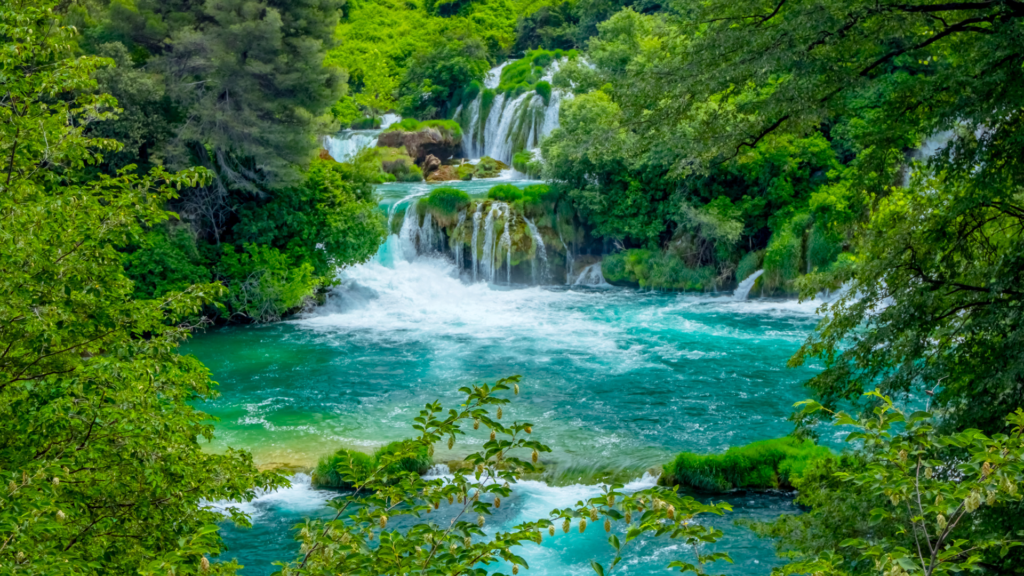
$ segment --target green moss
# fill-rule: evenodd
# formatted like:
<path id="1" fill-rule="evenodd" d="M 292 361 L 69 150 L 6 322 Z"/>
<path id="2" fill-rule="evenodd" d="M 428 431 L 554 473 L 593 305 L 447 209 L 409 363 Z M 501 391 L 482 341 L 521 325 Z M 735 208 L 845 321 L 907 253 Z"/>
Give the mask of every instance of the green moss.
<path id="1" fill-rule="evenodd" d="M 435 189 L 425 198 L 419 202 L 419 206 L 423 206 L 442 227 L 455 223 L 458 213 L 469 206 L 470 198 L 466 192 L 452 187 L 440 187 Z"/>
<path id="2" fill-rule="evenodd" d="M 350 481 L 345 479 L 341 469 L 349 469 L 357 481 L 364 479 L 374 470 L 375 462 L 373 457 L 367 454 L 353 450 L 341 449 L 334 453 L 320 458 L 316 467 L 312 472 L 311 479 L 313 486 L 323 488 L 351 489 L 353 485 Z"/>
<path id="3" fill-rule="evenodd" d="M 496 200 L 502 202 L 510 203 L 523 199 L 523 190 L 516 186 L 511 184 L 501 184 L 493 187 L 488 191 L 487 198 L 492 200 Z"/>
<path id="4" fill-rule="evenodd" d="M 428 128 L 436 128 L 443 132 L 448 132 L 454 139 L 461 139 L 462 135 L 462 129 L 458 122 L 454 120 L 439 120 L 419 121 L 413 118 L 407 118 L 388 127 L 385 132 L 399 131 L 408 132 L 416 132 Z"/>
<path id="5" fill-rule="evenodd" d="M 508 166 L 502 162 L 486 156 L 478 161 L 474 168 L 474 178 L 494 178 L 500 175 L 501 171 L 508 169 Z"/>
<path id="6" fill-rule="evenodd" d="M 457 169 L 457 174 L 460 180 L 465 181 L 469 181 L 473 179 L 475 167 L 469 164 L 462 164 Z"/>
<path id="7" fill-rule="evenodd" d="M 562 57 L 574 58 L 578 55 L 575 50 L 567 51 L 530 50 L 522 58 L 510 63 L 503 68 L 497 91 L 513 97 L 531 89 L 540 82 L 544 74 L 544 70 L 554 61 Z"/>
<path id="8" fill-rule="evenodd" d="M 476 81 L 473 81 L 463 90 L 461 103 L 465 106 L 474 100 L 479 94 L 483 88 L 480 82 Z"/>
<path id="9" fill-rule="evenodd" d="M 834 456 L 828 448 L 816 445 L 809 439 L 802 440 L 792 437 L 757 441 L 744 446 L 730 448 L 724 454 L 702 455 L 686 452 L 681 453 L 671 462 L 665 466 L 661 482 L 671 485 L 677 484 L 699 490 L 721 492 L 737 489 L 792 489 L 794 483 L 812 462 Z"/>

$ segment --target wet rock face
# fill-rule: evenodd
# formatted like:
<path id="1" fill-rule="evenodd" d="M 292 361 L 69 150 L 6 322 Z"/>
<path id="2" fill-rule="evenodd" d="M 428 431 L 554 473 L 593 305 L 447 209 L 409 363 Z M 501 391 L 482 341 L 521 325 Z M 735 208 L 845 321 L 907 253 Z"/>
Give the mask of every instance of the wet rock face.
<path id="1" fill-rule="evenodd" d="M 447 160 L 462 154 L 461 137 L 448 131 L 433 127 L 427 127 L 414 132 L 408 132 L 400 130 L 394 130 L 382 133 L 378 138 L 377 146 L 384 146 L 396 148 L 405 147 L 409 155 L 414 159 L 416 163 L 422 165 L 428 156 L 433 156 L 440 161 Z"/>

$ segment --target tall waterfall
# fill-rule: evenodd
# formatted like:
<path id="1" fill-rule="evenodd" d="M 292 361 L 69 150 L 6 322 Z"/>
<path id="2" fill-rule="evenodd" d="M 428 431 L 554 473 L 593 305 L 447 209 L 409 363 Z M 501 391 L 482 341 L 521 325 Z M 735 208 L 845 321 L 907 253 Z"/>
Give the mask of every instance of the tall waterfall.
<path id="1" fill-rule="evenodd" d="M 746 300 L 757 278 L 763 274 L 764 270 L 758 270 L 739 283 L 739 284 L 735 290 L 733 295 L 736 300 Z"/>
<path id="2" fill-rule="evenodd" d="M 502 247 L 496 235 L 494 227 L 495 221 L 499 218 L 505 218 L 505 227 L 500 241 L 504 241 L 509 232 L 508 223 L 510 213 L 508 204 L 500 202 L 493 202 L 484 223 L 483 258 L 481 264 L 481 271 L 485 279 L 492 284 L 495 280 L 497 271 L 500 267 L 500 263 L 496 261 L 498 254 L 497 248 Z"/>
<path id="3" fill-rule="evenodd" d="M 461 121 L 464 133 L 463 146 L 467 156 L 475 158 L 486 156 L 511 164 L 513 153 L 523 150 L 532 150 L 538 148 L 542 139 L 559 126 L 558 113 L 560 103 L 564 96 L 560 90 L 553 90 L 547 103 L 533 90 L 508 99 L 504 94 L 496 95 L 488 110 L 483 104 L 483 91 L 456 117 Z M 485 79 L 485 88 L 493 90 L 499 83 L 501 70 L 507 63 L 491 70 Z M 549 81 L 560 65 L 556 60 L 549 67 L 543 79 Z"/>
<path id="4" fill-rule="evenodd" d="M 537 258 L 539 257 L 542 266 L 541 271 L 540 280 L 545 281 L 548 279 L 549 269 L 545 245 L 537 227 L 530 219 L 525 217 L 523 219 L 529 230 L 534 243 L 535 257 L 532 264 L 533 283 L 538 283 L 537 264 Z"/>

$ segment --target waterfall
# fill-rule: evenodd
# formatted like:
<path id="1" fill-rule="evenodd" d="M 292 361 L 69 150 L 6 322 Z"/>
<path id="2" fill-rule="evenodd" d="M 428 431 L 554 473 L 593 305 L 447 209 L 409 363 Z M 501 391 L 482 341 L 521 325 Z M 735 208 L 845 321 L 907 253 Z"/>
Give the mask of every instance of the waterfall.
<path id="1" fill-rule="evenodd" d="M 484 223 L 483 254 L 481 265 L 481 273 L 485 279 L 492 284 L 495 280 L 497 271 L 501 267 L 498 258 L 499 253 L 497 249 L 503 246 L 507 240 L 509 252 L 508 262 L 511 263 L 510 253 L 511 249 L 511 239 L 509 231 L 509 224 L 510 210 L 507 204 L 500 202 L 493 202 Z M 495 220 L 502 217 L 506 218 L 503 233 L 500 238 L 496 238 L 496 233 L 494 227 Z"/>
<path id="2" fill-rule="evenodd" d="M 506 267 L 507 275 L 507 284 L 511 284 L 511 274 L 512 260 L 511 262 L 512 246 L 510 232 L 510 225 L 512 218 L 510 214 L 505 221 L 503 233 L 500 240 L 500 246 L 506 250 L 506 259 L 507 263 Z"/>
<path id="3" fill-rule="evenodd" d="M 464 250 L 463 243 L 463 238 L 464 234 L 463 225 L 466 219 L 466 210 L 461 210 L 458 215 L 458 219 L 453 238 L 451 239 L 453 254 L 456 264 L 457 271 L 461 273 L 463 266 L 463 254 Z"/>
<path id="4" fill-rule="evenodd" d="M 559 239 L 566 251 L 566 285 L 572 285 L 572 274 L 574 262 L 574 258 L 571 250 L 562 237 L 561 232 L 557 230 L 557 221 L 555 226 L 558 233 Z"/>
<path id="5" fill-rule="evenodd" d="M 537 227 L 532 221 L 524 216 L 524 220 L 530 232 L 534 245 L 535 251 L 534 258 L 532 262 L 533 274 L 533 280 L 534 284 L 538 284 L 537 267 L 537 259 L 539 255 L 542 264 L 540 279 L 542 283 L 547 280 L 549 269 L 548 265 L 545 245 Z"/>
<path id="6" fill-rule="evenodd" d="M 763 274 L 764 270 L 758 270 L 739 283 L 733 294 L 735 300 L 746 300 L 757 278 Z"/>
<path id="7" fill-rule="evenodd" d="M 586 267 L 581 272 L 572 285 L 575 286 L 583 285 L 588 286 L 607 286 L 608 284 L 604 278 L 601 267 L 601 262 L 597 262 Z"/>
<path id="8" fill-rule="evenodd" d="M 362 150 L 376 145 L 377 139 L 381 131 L 377 130 L 363 130 L 355 131 L 351 130 L 342 132 L 335 136 L 326 136 L 322 138 L 322 144 L 324 148 L 333 159 L 338 162 L 345 162 L 351 160 Z"/>
<path id="9" fill-rule="evenodd" d="M 511 165 L 513 154 L 521 150 L 528 150 L 538 147 L 541 140 L 559 126 L 558 114 L 560 102 L 566 97 L 560 90 L 553 90 L 548 104 L 535 91 L 531 90 L 511 99 L 502 94 L 496 95 L 489 110 L 482 109 L 483 91 L 454 118 L 463 123 L 464 140 L 463 147 L 467 155 L 472 158 L 488 156 Z M 485 89 L 495 90 L 500 82 L 500 74 L 507 62 L 488 72 L 484 84 Z M 560 65 L 560 61 L 555 61 L 548 67 L 543 79 L 549 82 Z"/>
<path id="10" fill-rule="evenodd" d="M 473 281 L 476 282 L 479 268 L 478 261 L 478 240 L 482 216 L 482 203 L 478 204 L 473 217 L 473 227 L 471 251 L 472 259 L 473 277 Z"/>
<path id="11" fill-rule="evenodd" d="M 409 204 L 398 236 L 403 258 L 410 262 L 420 253 L 429 253 L 435 251 L 436 245 L 435 225 L 429 212 L 424 215 L 422 224 L 419 223 L 419 217 L 416 210 L 418 200 Z"/>

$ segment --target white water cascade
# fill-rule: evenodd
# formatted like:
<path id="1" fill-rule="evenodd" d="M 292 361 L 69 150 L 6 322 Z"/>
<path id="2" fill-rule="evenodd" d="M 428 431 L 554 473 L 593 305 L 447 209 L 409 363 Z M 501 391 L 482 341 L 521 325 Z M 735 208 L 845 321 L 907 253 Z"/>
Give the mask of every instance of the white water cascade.
<path id="1" fill-rule="evenodd" d="M 533 90 L 510 99 L 503 94 L 496 95 L 488 110 L 483 105 L 483 92 L 455 117 L 462 125 L 464 133 L 463 148 L 468 157 L 477 158 L 488 156 L 511 165 L 513 153 L 518 150 L 533 150 L 538 148 L 542 139 L 559 126 L 558 115 L 560 102 L 566 96 L 558 89 L 552 91 L 548 103 Z M 498 86 L 502 69 L 506 63 L 491 70 L 485 79 L 485 88 L 493 90 Z M 559 67 L 559 61 L 555 61 L 548 68 L 543 80 L 548 82 Z"/>
<path id="2" fill-rule="evenodd" d="M 573 282 L 572 286 L 610 286 L 604 278 L 601 267 L 601 262 L 597 262 L 584 268 Z"/>
<path id="3" fill-rule="evenodd" d="M 763 274 L 764 270 L 758 270 L 739 283 L 733 294 L 735 300 L 746 300 L 750 291 L 758 278 Z"/>
<path id="4" fill-rule="evenodd" d="M 363 149 L 374 147 L 381 132 L 402 119 L 398 114 L 383 114 L 381 128 L 370 130 L 344 130 L 333 136 L 323 136 L 321 145 L 336 162 L 345 162 L 350 160 Z"/>
<path id="5" fill-rule="evenodd" d="M 530 219 L 524 216 L 524 220 L 529 230 L 534 243 L 535 257 L 532 264 L 532 273 L 534 285 L 538 283 L 537 259 L 540 258 L 541 270 L 539 280 L 543 282 L 548 280 L 549 272 L 549 268 L 545 245 L 537 227 Z"/>
<path id="6" fill-rule="evenodd" d="M 495 281 L 497 271 L 500 267 L 500 263 L 496 262 L 498 252 L 496 248 L 500 247 L 499 240 L 496 236 L 494 226 L 495 220 L 502 217 L 506 219 L 504 231 L 501 241 L 508 235 L 508 228 L 509 208 L 507 204 L 500 202 L 493 202 L 484 223 L 483 256 L 481 264 L 481 274 L 490 284 Z"/>

